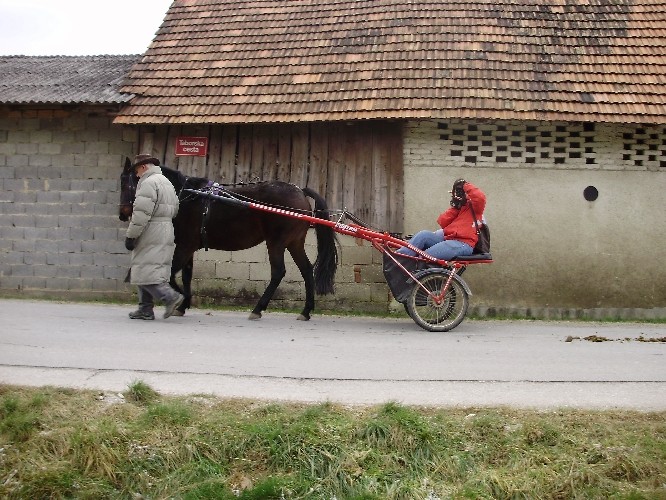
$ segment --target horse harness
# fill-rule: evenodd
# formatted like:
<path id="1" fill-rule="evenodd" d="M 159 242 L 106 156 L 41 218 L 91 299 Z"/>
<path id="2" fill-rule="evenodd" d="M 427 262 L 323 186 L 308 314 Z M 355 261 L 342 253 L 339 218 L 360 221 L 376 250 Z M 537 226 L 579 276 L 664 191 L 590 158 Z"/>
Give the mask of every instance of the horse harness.
<path id="1" fill-rule="evenodd" d="M 186 189 L 190 177 L 184 176 L 185 180 L 178 194 L 179 201 L 186 201 L 182 198 L 184 190 L 189 192 L 196 191 L 200 193 L 204 199 L 203 204 L 202 219 L 200 231 L 202 246 L 207 252 L 209 248 L 208 243 L 207 225 L 210 219 L 210 208 L 214 198 L 205 195 L 213 195 L 219 198 L 228 198 L 230 201 L 233 200 L 241 201 L 241 199 L 252 202 L 252 199 L 245 196 L 230 192 L 225 186 L 241 186 L 249 184 L 258 184 L 268 181 L 261 181 L 248 183 L 242 182 L 234 184 L 220 184 L 210 180 L 203 186 L 194 190 L 190 189 Z M 191 197 L 196 198 L 196 193 Z M 292 210 L 297 210 L 299 209 L 289 208 Z"/>
<path id="2" fill-rule="evenodd" d="M 202 219 L 200 231 L 202 246 L 207 252 L 209 250 L 208 241 L 207 226 L 210 219 L 210 209 L 213 199 L 207 196 L 203 196 L 204 200 L 203 205 Z M 212 194 L 218 196 L 222 196 L 232 198 L 236 197 L 229 194 L 231 193 L 222 185 L 216 182 L 209 180 L 206 184 L 197 190 L 204 194 Z M 187 185 L 190 178 L 185 175 L 185 181 L 178 195 L 179 201 L 183 201 L 181 197 Z M 240 183 L 242 186 L 244 183 Z"/>

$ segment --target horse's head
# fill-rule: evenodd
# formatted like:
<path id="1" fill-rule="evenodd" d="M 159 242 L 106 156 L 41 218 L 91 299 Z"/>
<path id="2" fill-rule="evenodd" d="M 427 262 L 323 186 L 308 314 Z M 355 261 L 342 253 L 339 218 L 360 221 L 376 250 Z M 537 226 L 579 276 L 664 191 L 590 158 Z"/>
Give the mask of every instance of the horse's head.
<path id="1" fill-rule="evenodd" d="M 120 192 L 119 215 L 119 219 L 122 221 L 128 221 L 132 214 L 136 192 L 136 188 L 138 181 L 138 177 L 132 168 L 132 164 L 129 158 L 126 157 L 125 164 L 120 177 Z"/>

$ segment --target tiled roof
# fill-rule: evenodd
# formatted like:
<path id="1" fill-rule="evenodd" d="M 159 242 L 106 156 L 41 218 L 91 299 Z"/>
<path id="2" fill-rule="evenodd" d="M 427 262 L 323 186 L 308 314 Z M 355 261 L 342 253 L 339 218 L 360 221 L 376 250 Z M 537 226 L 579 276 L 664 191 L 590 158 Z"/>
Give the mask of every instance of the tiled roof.
<path id="1" fill-rule="evenodd" d="M 99 104 L 126 103 L 132 98 L 131 94 L 120 92 L 120 86 L 132 66 L 141 56 L 135 55 L 117 56 L 0 56 L 0 104 Z"/>
<path id="2" fill-rule="evenodd" d="M 120 114 L 116 123 L 213 123 L 318 121 L 392 118 L 471 118 L 666 123 L 666 0 L 174 0 L 150 48 L 132 70 L 124 90 L 138 95 Z"/>

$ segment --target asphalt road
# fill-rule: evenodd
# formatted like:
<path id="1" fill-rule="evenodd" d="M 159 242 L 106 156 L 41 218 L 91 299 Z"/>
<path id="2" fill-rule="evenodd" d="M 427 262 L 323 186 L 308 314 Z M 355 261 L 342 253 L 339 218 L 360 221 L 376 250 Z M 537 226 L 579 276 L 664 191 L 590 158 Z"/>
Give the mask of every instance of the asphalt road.
<path id="1" fill-rule="evenodd" d="M 120 392 L 139 379 L 165 394 L 212 394 L 223 397 L 312 402 L 330 401 L 348 404 L 378 404 L 390 401 L 411 405 L 452 407 L 506 406 L 510 407 L 666 410 L 666 342 L 646 342 L 666 337 L 666 325 L 527 321 L 466 321 L 449 333 L 427 333 L 407 317 L 397 319 L 357 317 L 315 316 L 308 322 L 297 321 L 295 314 L 268 312 L 260 321 L 248 321 L 248 313 L 191 309 L 185 317 L 161 318 L 162 307 L 155 321 L 130 320 L 127 315 L 133 306 L 108 305 L 0 299 L 0 383 L 35 386 L 49 385 Z M 604 338 L 600 343 L 584 339 L 591 336 Z"/>

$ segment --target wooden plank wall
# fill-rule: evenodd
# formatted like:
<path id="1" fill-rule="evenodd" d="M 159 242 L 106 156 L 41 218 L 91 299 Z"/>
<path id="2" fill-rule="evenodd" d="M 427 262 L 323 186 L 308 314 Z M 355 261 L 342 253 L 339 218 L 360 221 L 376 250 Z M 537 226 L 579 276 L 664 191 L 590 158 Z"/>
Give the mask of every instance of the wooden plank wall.
<path id="1" fill-rule="evenodd" d="M 376 228 L 393 232 L 403 232 L 403 172 L 402 125 L 398 122 L 376 121 L 349 123 L 317 123 L 234 125 L 182 125 L 143 127 L 140 131 L 142 148 L 152 149 L 152 154 L 163 160 L 165 165 L 179 170 L 189 176 L 205 177 L 221 183 L 249 182 L 259 180 L 280 180 L 312 188 L 324 196 L 331 209 L 346 209 Z M 175 143 L 178 136 L 201 136 L 209 138 L 209 149 L 207 157 L 175 157 Z"/>

